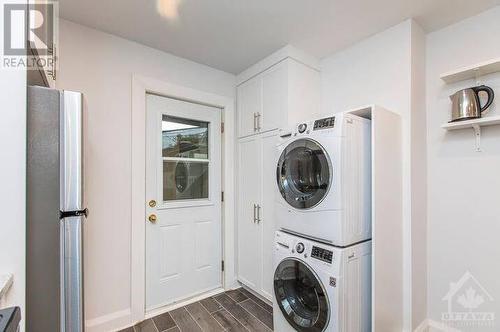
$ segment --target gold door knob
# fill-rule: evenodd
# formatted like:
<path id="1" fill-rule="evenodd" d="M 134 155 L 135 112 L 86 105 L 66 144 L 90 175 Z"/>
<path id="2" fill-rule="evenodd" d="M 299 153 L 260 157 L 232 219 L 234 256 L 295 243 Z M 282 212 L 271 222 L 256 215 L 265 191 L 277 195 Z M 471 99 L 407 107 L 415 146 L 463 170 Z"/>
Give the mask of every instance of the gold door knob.
<path id="1" fill-rule="evenodd" d="M 154 200 L 150 200 L 149 203 L 148 203 L 151 208 L 155 207 L 156 205 L 156 201 Z"/>
<path id="2" fill-rule="evenodd" d="M 148 218 L 148 220 L 152 223 L 156 223 L 157 220 L 157 216 L 155 214 L 151 214 Z"/>

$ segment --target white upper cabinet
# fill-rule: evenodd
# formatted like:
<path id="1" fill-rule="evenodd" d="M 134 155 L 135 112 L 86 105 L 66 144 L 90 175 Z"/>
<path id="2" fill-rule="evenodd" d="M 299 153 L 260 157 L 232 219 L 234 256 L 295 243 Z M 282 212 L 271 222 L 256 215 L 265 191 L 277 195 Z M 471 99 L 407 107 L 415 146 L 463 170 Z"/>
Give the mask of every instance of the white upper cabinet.
<path id="1" fill-rule="evenodd" d="M 290 52 L 290 48 L 285 48 L 256 64 L 238 76 L 237 99 L 238 137 L 243 137 L 261 133 L 293 125 L 301 121 L 309 119 L 319 113 L 320 87 L 320 74 L 316 63 L 294 51 Z"/>
<path id="2" fill-rule="evenodd" d="M 254 134 L 259 132 L 258 125 L 258 118 L 262 116 L 262 79 L 253 79 L 255 80 L 250 80 L 244 83 L 237 88 L 238 119 L 238 132 L 240 137 Z"/>
<path id="3" fill-rule="evenodd" d="M 266 131 L 276 129 L 281 127 L 287 116 L 288 74 L 289 60 L 286 60 L 277 64 L 266 71 L 261 76 L 263 93 L 262 96 L 262 116 L 260 119 L 261 131 Z"/>

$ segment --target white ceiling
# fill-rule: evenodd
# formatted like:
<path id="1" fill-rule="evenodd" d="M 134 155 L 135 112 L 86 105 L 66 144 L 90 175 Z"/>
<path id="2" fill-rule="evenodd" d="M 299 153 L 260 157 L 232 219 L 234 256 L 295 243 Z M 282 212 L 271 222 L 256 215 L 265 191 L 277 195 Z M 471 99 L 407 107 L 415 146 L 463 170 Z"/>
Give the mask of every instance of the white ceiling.
<path id="1" fill-rule="evenodd" d="M 426 31 L 432 31 L 500 4 L 500 0 L 230 0 L 181 0 L 178 10 L 179 16 L 176 20 L 167 19 L 158 14 L 156 0 L 60 0 L 60 17 L 164 51 L 232 73 L 237 74 L 284 45 L 291 44 L 320 58 L 342 49 L 360 40 L 412 17 L 420 23 Z"/>

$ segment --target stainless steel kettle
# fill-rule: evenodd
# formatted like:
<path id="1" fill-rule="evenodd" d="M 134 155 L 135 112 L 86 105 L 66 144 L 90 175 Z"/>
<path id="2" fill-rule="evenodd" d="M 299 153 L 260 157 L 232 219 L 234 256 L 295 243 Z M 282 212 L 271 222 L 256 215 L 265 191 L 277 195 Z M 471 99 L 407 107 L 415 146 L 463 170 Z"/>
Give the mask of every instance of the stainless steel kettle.
<path id="1" fill-rule="evenodd" d="M 450 96 L 452 103 L 451 122 L 464 120 L 476 118 L 480 118 L 482 113 L 492 104 L 494 97 L 494 93 L 493 89 L 484 85 L 461 90 Z M 479 92 L 486 92 L 488 95 L 488 100 L 483 107 L 480 103 Z"/>

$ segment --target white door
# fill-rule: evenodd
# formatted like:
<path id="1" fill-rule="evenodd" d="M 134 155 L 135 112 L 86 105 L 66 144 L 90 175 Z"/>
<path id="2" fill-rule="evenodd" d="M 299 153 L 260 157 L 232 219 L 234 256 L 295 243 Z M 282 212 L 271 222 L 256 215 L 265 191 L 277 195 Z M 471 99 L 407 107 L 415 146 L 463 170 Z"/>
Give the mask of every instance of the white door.
<path id="1" fill-rule="evenodd" d="M 238 150 L 238 163 L 239 167 L 238 172 L 238 243 L 238 277 L 240 281 L 255 291 L 259 291 L 261 286 L 261 281 L 262 253 L 261 228 L 258 222 L 258 218 L 261 190 L 261 156 L 260 137 L 253 136 L 239 141 Z"/>
<path id="2" fill-rule="evenodd" d="M 146 198 L 147 202 L 146 231 L 146 309 L 152 309 L 179 301 L 222 286 L 221 256 L 222 258 L 221 234 L 221 109 L 155 95 L 148 94 L 146 100 L 147 105 L 146 160 Z"/>

